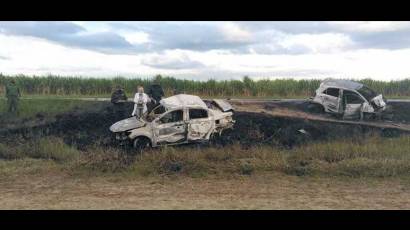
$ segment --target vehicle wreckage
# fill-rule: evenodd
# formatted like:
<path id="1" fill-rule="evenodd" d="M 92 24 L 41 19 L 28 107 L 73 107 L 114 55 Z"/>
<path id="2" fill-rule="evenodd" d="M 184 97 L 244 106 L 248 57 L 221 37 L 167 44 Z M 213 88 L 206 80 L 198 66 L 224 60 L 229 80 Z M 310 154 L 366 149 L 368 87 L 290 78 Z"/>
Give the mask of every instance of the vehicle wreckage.
<path id="1" fill-rule="evenodd" d="M 227 101 L 219 99 L 209 100 L 203 100 L 197 96 L 184 94 L 179 94 L 161 100 L 157 106 L 140 118 L 134 116 L 117 122 L 110 127 L 110 131 L 114 133 L 117 140 L 123 142 L 131 142 L 136 149 L 141 150 L 147 147 L 154 147 L 168 145 L 184 144 L 194 142 L 205 142 L 209 141 L 211 137 L 221 135 L 223 130 L 232 128 L 235 122 L 232 117 L 233 115 L 233 108 Z"/>
<path id="2" fill-rule="evenodd" d="M 315 92 L 315 96 L 310 100 L 311 104 L 309 110 L 316 112 L 324 112 L 336 115 L 344 119 L 359 119 L 361 120 L 371 118 L 381 118 L 382 116 L 387 117 L 391 116 L 391 107 L 387 107 L 387 101 L 382 94 L 377 93 L 368 87 L 361 83 L 348 80 L 343 80 L 327 79 L 320 83 L 319 87 Z"/>

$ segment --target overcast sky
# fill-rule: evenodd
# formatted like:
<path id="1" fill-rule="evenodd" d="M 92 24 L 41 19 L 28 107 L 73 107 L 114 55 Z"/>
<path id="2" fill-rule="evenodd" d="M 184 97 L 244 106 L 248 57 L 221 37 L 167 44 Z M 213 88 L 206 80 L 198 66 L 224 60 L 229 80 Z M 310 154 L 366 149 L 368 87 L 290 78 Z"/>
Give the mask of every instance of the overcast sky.
<path id="1" fill-rule="evenodd" d="M 217 79 L 241 79 L 245 74 L 255 79 L 268 78 L 293 78 L 298 79 L 334 77 L 349 78 L 370 78 L 384 80 L 410 78 L 410 22 L 0 22 L 0 72 L 4 74 L 33 74 L 40 75 L 49 74 L 98 76 L 111 77 L 119 75 L 129 77 L 148 77 L 158 74 L 174 76 L 180 78 L 206 80 L 210 78 Z"/>

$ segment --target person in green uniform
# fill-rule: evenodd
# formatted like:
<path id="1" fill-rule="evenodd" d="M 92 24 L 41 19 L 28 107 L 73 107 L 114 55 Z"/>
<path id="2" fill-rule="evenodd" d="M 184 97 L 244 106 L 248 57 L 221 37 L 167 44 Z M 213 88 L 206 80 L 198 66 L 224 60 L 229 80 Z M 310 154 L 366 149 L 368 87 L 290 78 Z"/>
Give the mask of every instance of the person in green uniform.
<path id="1" fill-rule="evenodd" d="M 19 88 L 18 88 L 14 79 L 12 79 L 10 83 L 6 87 L 6 95 L 8 107 L 8 112 L 13 114 L 17 114 L 18 110 L 18 104 L 20 96 L 21 96 Z"/>

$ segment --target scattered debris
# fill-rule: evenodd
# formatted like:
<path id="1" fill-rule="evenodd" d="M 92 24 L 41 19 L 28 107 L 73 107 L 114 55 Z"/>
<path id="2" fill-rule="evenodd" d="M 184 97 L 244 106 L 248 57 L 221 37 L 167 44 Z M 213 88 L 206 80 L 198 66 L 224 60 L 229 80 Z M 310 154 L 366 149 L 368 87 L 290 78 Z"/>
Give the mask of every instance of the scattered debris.
<path id="1" fill-rule="evenodd" d="M 308 135 L 310 135 L 307 131 L 303 129 L 299 129 L 298 131 L 303 134 Z"/>

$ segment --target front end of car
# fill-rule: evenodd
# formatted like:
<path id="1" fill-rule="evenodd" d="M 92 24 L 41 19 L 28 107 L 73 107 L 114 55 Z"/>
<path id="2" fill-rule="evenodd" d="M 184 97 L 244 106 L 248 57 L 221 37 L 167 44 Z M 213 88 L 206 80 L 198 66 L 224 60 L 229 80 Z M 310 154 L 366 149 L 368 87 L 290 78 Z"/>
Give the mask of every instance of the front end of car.
<path id="1" fill-rule="evenodd" d="M 134 130 L 145 126 L 147 124 L 141 119 L 139 119 L 135 117 L 131 117 L 117 122 L 112 125 L 111 124 L 110 130 L 112 133 L 114 139 L 121 144 L 127 143 L 129 140 L 129 136 L 132 132 Z"/>

